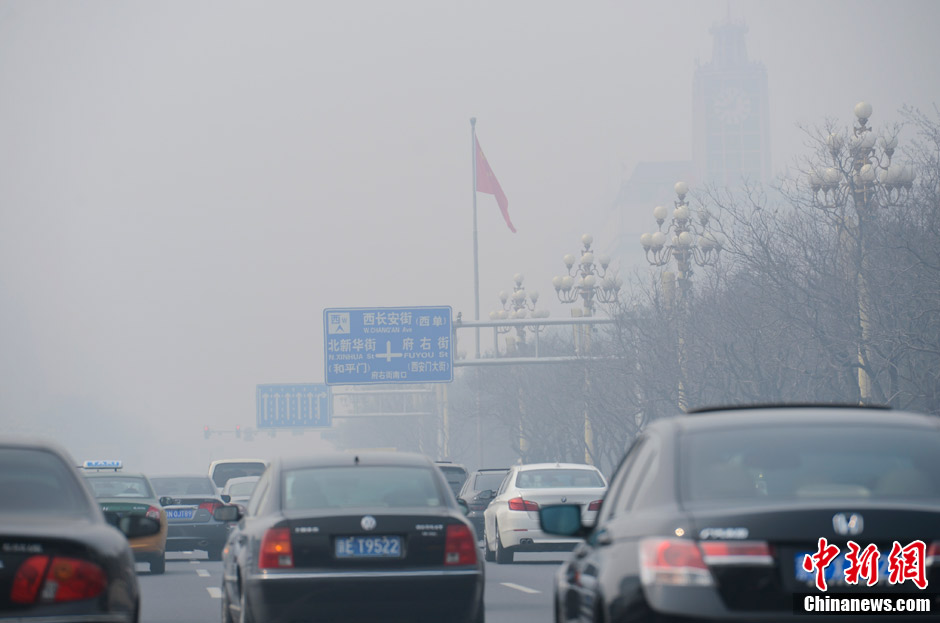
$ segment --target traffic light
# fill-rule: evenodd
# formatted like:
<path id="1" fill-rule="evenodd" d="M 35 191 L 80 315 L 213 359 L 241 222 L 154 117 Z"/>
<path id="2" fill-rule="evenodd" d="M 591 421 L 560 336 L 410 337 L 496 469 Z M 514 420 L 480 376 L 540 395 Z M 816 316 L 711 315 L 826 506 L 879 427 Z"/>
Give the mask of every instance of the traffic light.
<path id="1" fill-rule="evenodd" d="M 209 440 L 210 436 L 210 429 L 208 425 L 204 425 L 204 438 Z"/>
<path id="2" fill-rule="evenodd" d="M 241 436 L 241 429 L 240 425 L 236 425 L 235 432 L 236 438 L 240 438 Z"/>

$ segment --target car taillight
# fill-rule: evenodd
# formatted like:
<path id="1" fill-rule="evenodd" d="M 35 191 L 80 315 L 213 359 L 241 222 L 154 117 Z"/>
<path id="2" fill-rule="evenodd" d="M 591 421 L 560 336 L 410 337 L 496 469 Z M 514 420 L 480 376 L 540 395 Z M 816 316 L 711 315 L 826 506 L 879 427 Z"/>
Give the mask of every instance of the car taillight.
<path id="1" fill-rule="evenodd" d="M 10 600 L 16 603 L 35 603 L 37 599 L 43 602 L 58 602 L 91 599 L 103 592 L 107 584 L 106 575 L 101 567 L 88 561 L 63 557 L 54 557 L 49 564 L 49 556 L 40 555 L 31 557 L 22 563 L 14 577 Z"/>
<path id="2" fill-rule="evenodd" d="M 15 574 L 10 597 L 13 603 L 34 603 L 44 575 L 45 570 L 49 560 L 48 556 L 37 555 L 29 558 L 22 563 Z"/>
<path id="3" fill-rule="evenodd" d="M 263 569 L 268 568 L 293 568 L 293 563 L 292 548 L 289 528 L 285 527 L 268 529 L 264 534 L 261 545 L 259 559 L 259 568 Z"/>
<path id="4" fill-rule="evenodd" d="M 715 583 L 703 559 L 701 551 L 694 541 L 675 538 L 648 538 L 640 540 L 640 555 L 641 581 L 643 585 L 702 586 L 710 586 Z"/>
<path id="5" fill-rule="evenodd" d="M 539 506 L 536 502 L 525 500 L 520 497 L 508 500 L 509 510 L 526 511 L 539 511 Z"/>
<path id="6" fill-rule="evenodd" d="M 587 510 L 590 511 L 597 511 L 601 508 L 602 500 L 596 500 L 591 502 L 588 506 Z"/>
<path id="7" fill-rule="evenodd" d="M 446 529 L 445 554 L 444 565 L 467 565 L 476 564 L 477 560 L 476 543 L 472 532 L 466 525 L 460 524 L 455 525 L 448 525 Z"/>
<path id="8" fill-rule="evenodd" d="M 146 516 L 155 520 L 159 521 L 161 517 L 161 512 L 159 508 L 153 506 L 149 506 L 145 514 Z"/>
<path id="9" fill-rule="evenodd" d="M 698 544 L 703 554 L 703 560 L 708 566 L 721 565 L 773 565 L 773 559 L 768 543 L 761 541 L 703 541 Z"/>
<path id="10" fill-rule="evenodd" d="M 204 502 L 199 505 L 198 509 L 203 509 L 207 511 L 211 516 L 216 509 L 222 506 L 222 504 L 217 502 Z"/>

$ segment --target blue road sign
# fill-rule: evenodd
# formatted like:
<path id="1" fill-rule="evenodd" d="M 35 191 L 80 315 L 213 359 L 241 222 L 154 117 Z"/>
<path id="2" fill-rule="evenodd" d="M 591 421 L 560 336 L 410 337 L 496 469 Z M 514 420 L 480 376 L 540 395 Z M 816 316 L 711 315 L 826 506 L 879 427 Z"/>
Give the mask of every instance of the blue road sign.
<path id="1" fill-rule="evenodd" d="M 325 378 L 328 385 L 397 383 L 401 384 L 447 382 L 453 381 L 453 351 L 452 308 L 448 306 L 434 307 L 325 309 L 323 314 L 325 358 Z"/>
<path id="2" fill-rule="evenodd" d="M 326 384 L 265 384 L 257 386 L 256 394 L 257 400 L 257 428 L 289 428 L 304 427 L 327 428 L 331 426 L 331 412 L 330 389 Z"/>

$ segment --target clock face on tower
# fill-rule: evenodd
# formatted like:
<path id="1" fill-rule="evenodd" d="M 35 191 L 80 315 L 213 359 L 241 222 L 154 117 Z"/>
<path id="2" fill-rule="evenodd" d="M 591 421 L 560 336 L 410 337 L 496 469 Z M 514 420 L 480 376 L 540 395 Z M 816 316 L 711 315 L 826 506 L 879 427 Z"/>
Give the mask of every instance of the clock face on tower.
<path id="1" fill-rule="evenodd" d="M 751 107 L 750 100 L 742 89 L 735 87 L 723 89 L 714 100 L 714 110 L 717 117 L 726 125 L 736 125 L 740 124 L 748 118 L 752 112 Z"/>

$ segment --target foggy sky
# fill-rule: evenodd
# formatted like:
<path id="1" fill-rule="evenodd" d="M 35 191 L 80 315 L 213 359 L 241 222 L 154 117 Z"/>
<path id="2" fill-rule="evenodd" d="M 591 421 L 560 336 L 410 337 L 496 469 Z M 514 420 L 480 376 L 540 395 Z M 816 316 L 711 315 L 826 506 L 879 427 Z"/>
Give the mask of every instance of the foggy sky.
<path id="1" fill-rule="evenodd" d="M 692 78 L 696 63 L 711 59 L 710 25 L 726 19 L 728 2 L 439 2 L 60 2 L 2 0 L 0 15 L 0 430 L 53 437 L 80 458 L 132 458 L 134 466 L 151 471 L 203 471 L 209 458 L 317 446 L 317 435 L 245 443 L 202 440 L 202 426 L 253 425 L 257 383 L 323 382 L 322 310 L 326 307 L 447 305 L 473 318 L 470 117 L 476 115 L 478 138 L 506 194 L 517 235 L 508 231 L 491 195 L 479 195 L 481 313 L 484 318 L 519 271 L 557 317 L 569 314 L 551 292 L 551 276 L 563 272 L 562 255 L 578 252 L 582 232 L 603 242 L 602 224 L 623 179 L 639 161 L 689 160 L 692 148 Z M 940 99 L 940 83 L 928 67 L 940 54 L 934 26 L 940 21 L 940 3 L 871 1 L 730 2 L 731 15 L 748 23 L 748 56 L 764 64 L 769 81 L 773 169 L 780 173 L 807 149 L 798 124 L 819 124 L 829 117 L 850 125 L 857 100 L 873 103 L 875 127 L 895 121 L 903 103 L 928 108 Z M 652 228 L 649 212 L 634 217 Z"/>

